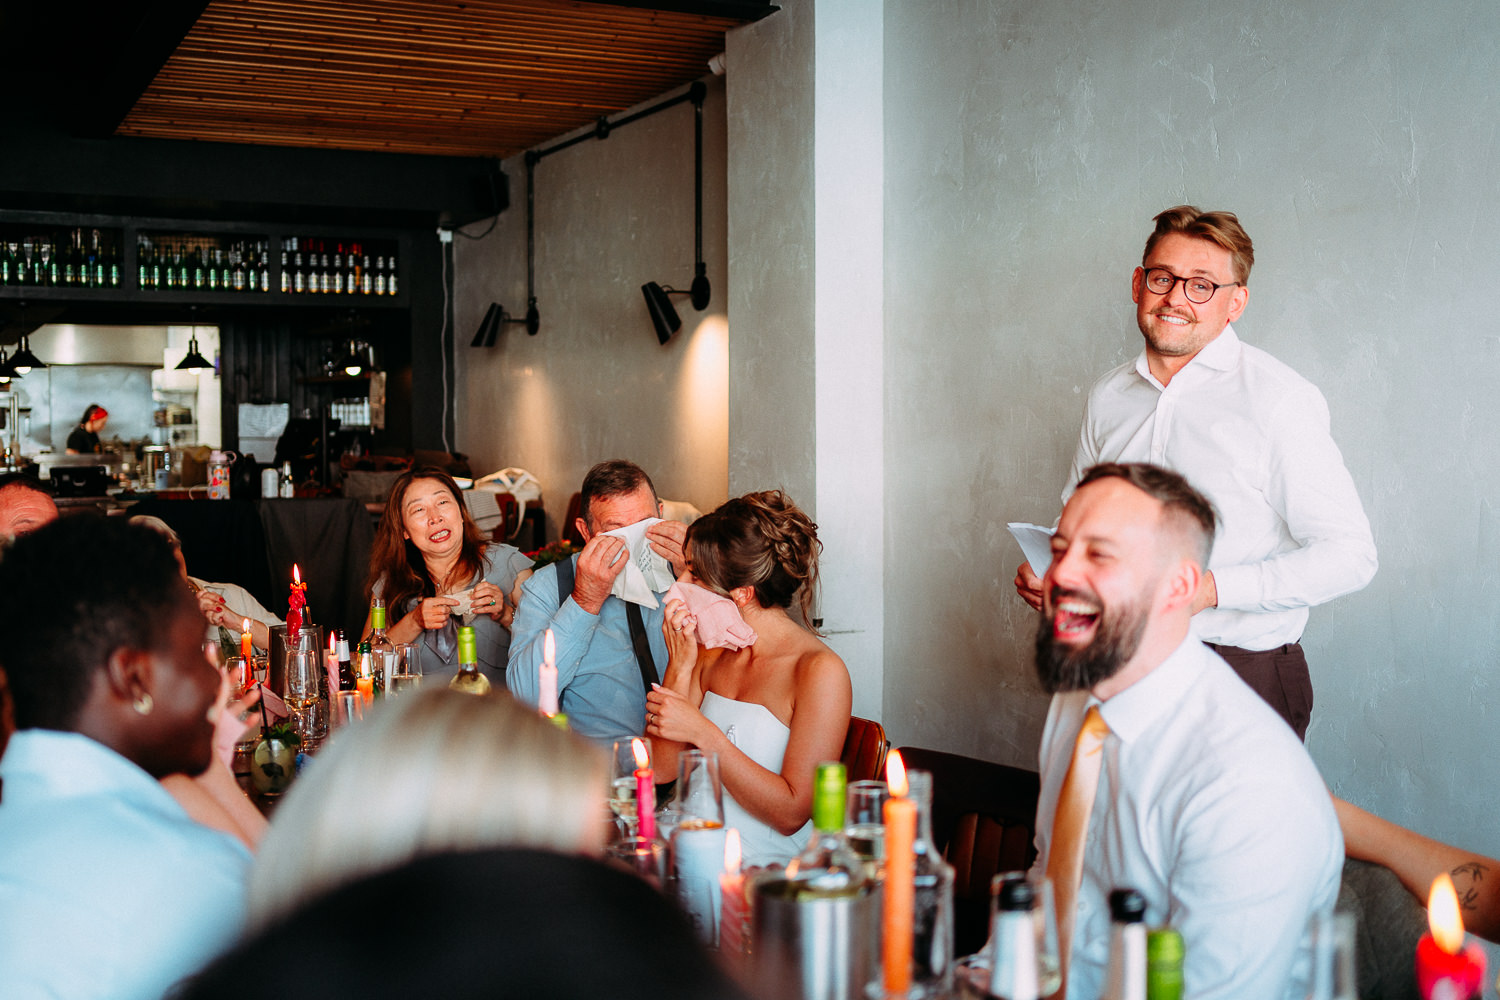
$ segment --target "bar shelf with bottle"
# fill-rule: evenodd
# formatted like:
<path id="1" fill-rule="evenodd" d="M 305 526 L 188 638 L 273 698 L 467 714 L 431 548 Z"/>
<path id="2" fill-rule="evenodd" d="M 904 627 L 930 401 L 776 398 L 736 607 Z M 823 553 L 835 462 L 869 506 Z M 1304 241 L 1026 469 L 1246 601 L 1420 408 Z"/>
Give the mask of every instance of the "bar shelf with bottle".
<path id="1" fill-rule="evenodd" d="M 270 291 L 272 278 L 268 236 L 151 230 L 140 230 L 136 232 L 137 286 L 142 292 L 213 292 L 262 293 Z"/>
<path id="2" fill-rule="evenodd" d="M 44 223 L 0 222 L 0 287 L 14 287 L 39 291 L 45 289 L 118 289 L 123 281 L 121 251 L 123 230 L 117 227 L 63 226 Z"/>

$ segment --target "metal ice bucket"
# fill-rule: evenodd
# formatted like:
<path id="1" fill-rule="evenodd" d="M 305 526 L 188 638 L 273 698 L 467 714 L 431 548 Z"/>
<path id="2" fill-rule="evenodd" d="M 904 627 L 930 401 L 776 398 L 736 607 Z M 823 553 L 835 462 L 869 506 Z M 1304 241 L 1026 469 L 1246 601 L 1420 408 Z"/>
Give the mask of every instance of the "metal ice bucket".
<path id="1" fill-rule="evenodd" d="M 810 897 L 804 892 L 801 899 L 795 886 L 782 877 L 761 877 L 752 884 L 751 972 L 756 995 L 801 1000 L 864 1000 L 866 984 L 875 977 L 879 960 L 880 896 L 878 888 L 866 887 L 851 895 Z"/>

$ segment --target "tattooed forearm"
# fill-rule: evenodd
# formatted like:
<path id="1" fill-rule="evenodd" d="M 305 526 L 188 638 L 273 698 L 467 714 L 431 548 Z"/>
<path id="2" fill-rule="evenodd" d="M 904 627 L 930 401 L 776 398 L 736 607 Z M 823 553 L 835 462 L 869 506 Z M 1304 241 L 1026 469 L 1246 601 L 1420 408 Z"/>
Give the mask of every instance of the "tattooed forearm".
<path id="1" fill-rule="evenodd" d="M 1461 908 L 1472 913 L 1478 905 L 1481 888 L 1489 868 L 1484 862 L 1477 860 L 1470 860 L 1453 868 L 1450 873 L 1456 890 Z"/>

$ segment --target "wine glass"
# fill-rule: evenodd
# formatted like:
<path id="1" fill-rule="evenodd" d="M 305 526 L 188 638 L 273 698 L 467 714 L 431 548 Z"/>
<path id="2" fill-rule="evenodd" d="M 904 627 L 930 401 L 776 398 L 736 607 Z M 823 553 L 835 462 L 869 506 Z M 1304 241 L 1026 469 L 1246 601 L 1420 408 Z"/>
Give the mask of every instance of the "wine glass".
<path id="1" fill-rule="evenodd" d="M 683 830 L 721 829 L 724 825 L 723 795 L 718 754 L 697 749 L 688 749 L 679 753 L 675 803 L 681 815 L 676 829 Z"/>
<path id="2" fill-rule="evenodd" d="M 299 649 L 288 651 L 286 670 L 284 699 L 294 716 L 299 734 L 306 742 L 313 736 L 311 710 L 319 701 L 323 668 L 320 653 L 314 650 Z"/>
<path id="3" fill-rule="evenodd" d="M 410 643 L 396 643 L 387 657 L 388 674 L 387 679 L 387 693 L 393 697 L 413 693 L 419 689 L 424 674 L 417 646 Z"/>
<path id="4" fill-rule="evenodd" d="M 612 766 L 609 804 L 622 831 L 622 837 L 635 837 L 637 833 L 637 781 L 634 775 L 637 766 L 632 739 L 615 740 L 612 749 Z M 642 741 L 646 748 L 649 767 L 649 744 Z"/>

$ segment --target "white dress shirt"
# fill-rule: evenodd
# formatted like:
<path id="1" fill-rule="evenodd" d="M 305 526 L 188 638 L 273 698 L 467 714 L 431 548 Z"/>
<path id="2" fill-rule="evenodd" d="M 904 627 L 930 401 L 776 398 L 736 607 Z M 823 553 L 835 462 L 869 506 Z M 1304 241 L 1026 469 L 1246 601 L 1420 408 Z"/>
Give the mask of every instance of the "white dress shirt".
<path id="1" fill-rule="evenodd" d="M 1086 843 L 1069 976 L 1069 1000 L 1094 1000 L 1104 985 L 1110 936 L 1109 891 L 1125 886 L 1139 890 L 1147 900 L 1146 924 L 1177 927 L 1185 939 L 1185 995 L 1200 1000 L 1301 1000 L 1306 996 L 1309 952 L 1305 929 L 1314 910 L 1331 910 L 1337 898 L 1345 850 L 1330 796 L 1309 756 L 1290 728 L 1214 653 L 1191 636 L 1147 676 L 1102 704 L 1085 691 L 1054 696 L 1043 733 L 1037 828 L 1037 872 L 1046 871 L 1052 821 L 1075 741 L 1090 703 L 1098 705 L 1109 730 Z"/>
<path id="2" fill-rule="evenodd" d="M 0 994 L 9 1000 L 98 1000 L 159 1000 L 170 985 L 197 971 L 234 940 L 243 924 L 249 853 L 235 838 L 195 823 L 147 772 L 99 743 L 75 733 L 30 729 L 14 733 L 0 762 Z"/>
<path id="3" fill-rule="evenodd" d="M 1164 386 L 1149 371 L 1145 353 L 1103 376 L 1091 390 L 1064 503 L 1084 470 L 1100 462 L 1148 462 L 1177 471 L 1212 502 L 1221 518 L 1209 567 L 1214 575 L 1219 604 L 1193 617 L 1194 632 L 1205 641 L 1263 651 L 1300 640 L 1311 607 L 1363 588 L 1374 576 L 1378 562 L 1371 532 L 1357 492 L 1331 435 L 1327 403 L 1315 386 L 1265 352 L 1241 342 L 1228 325 Z"/>

